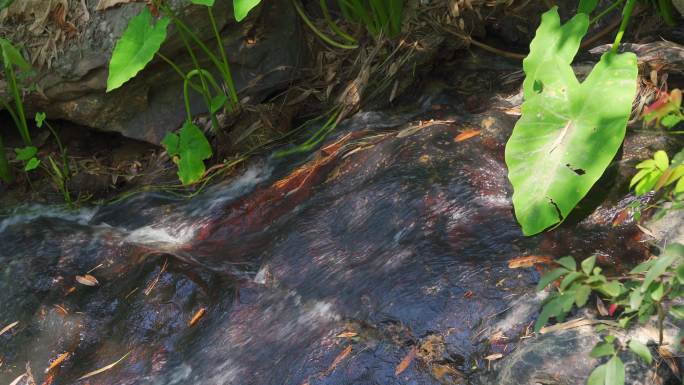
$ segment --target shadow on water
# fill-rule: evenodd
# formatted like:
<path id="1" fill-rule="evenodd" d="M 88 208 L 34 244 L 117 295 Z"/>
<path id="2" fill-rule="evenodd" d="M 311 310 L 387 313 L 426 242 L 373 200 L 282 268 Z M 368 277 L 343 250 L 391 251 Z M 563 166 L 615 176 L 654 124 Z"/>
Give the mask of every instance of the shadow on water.
<path id="1" fill-rule="evenodd" d="M 19 320 L 19 324 L 0 337 L 0 383 L 9 383 L 30 365 L 38 383 L 71 384 L 84 374 L 109 365 L 128 353 L 123 362 L 91 379 L 92 384 L 464 384 L 472 374 L 487 368 L 483 356 L 506 345 L 491 336 L 502 331 L 511 343 L 525 334 L 542 298 L 533 291 L 539 273 L 534 269 L 508 269 L 508 259 L 530 254 L 603 253 L 609 262 L 644 251 L 630 225 L 616 228 L 590 216 L 582 222 L 536 238 L 524 239 L 513 217 L 502 149 L 515 121 L 514 104 L 503 97 L 479 114 L 464 113 L 455 99 L 443 96 L 430 99 L 412 116 L 361 112 L 319 151 L 295 167 L 270 160 L 256 160 L 239 178 L 213 187 L 189 202 L 158 194 L 141 195 L 111 206 L 67 214 L 48 207 L 17 210 L 0 222 L 0 327 Z M 100 283 L 93 287 L 77 283 L 76 276 L 88 273 Z M 480 135 L 460 142 L 454 139 L 466 129 L 480 129 Z M 66 359 L 47 372 L 50 363 L 66 352 Z M 606 219 L 622 208 L 604 207 Z M 433 108 L 436 104 L 455 106 L 451 109 Z"/>

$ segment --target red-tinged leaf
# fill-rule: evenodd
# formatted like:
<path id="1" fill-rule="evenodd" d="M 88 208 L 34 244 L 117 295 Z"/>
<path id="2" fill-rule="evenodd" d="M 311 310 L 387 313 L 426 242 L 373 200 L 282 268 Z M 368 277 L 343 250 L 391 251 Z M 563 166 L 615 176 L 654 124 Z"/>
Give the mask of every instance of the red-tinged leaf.
<path id="1" fill-rule="evenodd" d="M 65 352 L 61 354 L 48 366 L 49 367 L 45 370 L 45 374 L 51 371 L 60 365 L 70 356 L 70 352 Z"/>
<path id="2" fill-rule="evenodd" d="M 618 307 L 619 306 L 615 303 L 613 303 L 609 306 L 608 313 L 611 316 L 613 316 L 616 311 Z"/>
<path id="3" fill-rule="evenodd" d="M 397 366 L 395 370 L 395 376 L 397 376 L 403 372 L 408 368 L 415 358 L 417 354 L 417 347 L 415 346 L 414 345 L 408 353 Z"/>

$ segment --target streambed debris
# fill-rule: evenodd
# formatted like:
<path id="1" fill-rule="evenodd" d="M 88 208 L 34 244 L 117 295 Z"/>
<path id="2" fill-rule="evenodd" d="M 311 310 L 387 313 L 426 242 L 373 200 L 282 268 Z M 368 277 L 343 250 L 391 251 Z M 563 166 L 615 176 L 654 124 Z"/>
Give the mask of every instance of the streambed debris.
<path id="1" fill-rule="evenodd" d="M 81 284 L 87 286 L 94 287 L 99 285 L 99 281 L 93 276 L 89 274 L 86 274 L 82 276 L 78 275 L 75 277 L 76 281 Z"/>
<path id="2" fill-rule="evenodd" d="M 118 360 L 113 363 L 108 365 L 104 367 L 88 373 L 78 378 L 79 381 L 91 377 L 109 370 L 116 366 L 130 355 L 131 351 L 127 353 Z"/>
<path id="3" fill-rule="evenodd" d="M 19 324 L 19 321 L 16 321 L 6 326 L 2 329 L 0 331 L 0 336 L 1 336 Z"/>

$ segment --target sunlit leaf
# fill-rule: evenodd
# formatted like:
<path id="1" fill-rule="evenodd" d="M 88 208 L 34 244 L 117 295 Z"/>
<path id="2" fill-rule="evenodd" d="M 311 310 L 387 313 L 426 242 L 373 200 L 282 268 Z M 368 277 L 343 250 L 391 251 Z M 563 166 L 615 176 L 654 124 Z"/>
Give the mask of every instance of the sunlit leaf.
<path id="1" fill-rule="evenodd" d="M 521 109 L 522 113 L 506 146 L 506 162 L 509 172 L 508 176 L 514 188 L 513 200 L 516 217 L 522 226 L 524 235 L 533 235 L 563 221 L 599 178 L 612 160 L 623 140 L 637 84 L 637 62 L 634 53 L 615 54 L 611 52 L 604 54 L 583 83 L 579 83 L 570 64 L 579 47 L 579 43 L 588 26 L 588 15 L 580 13 L 561 27 L 557 10 L 554 8 L 543 15 L 542 22 L 532 43 L 530 54 L 524 61 L 525 78 L 524 89 L 525 101 Z M 534 80 L 540 80 L 544 85 L 542 93 L 534 93 L 533 86 Z"/>
<path id="2" fill-rule="evenodd" d="M 145 7 L 141 13 L 130 20 L 126 29 L 116 44 L 109 65 L 109 73 L 107 83 L 107 92 L 118 88 L 132 78 L 139 72 L 152 60 L 166 38 L 168 26 L 170 22 L 169 18 L 163 17 L 155 22 L 149 9 Z"/>
<path id="3" fill-rule="evenodd" d="M 36 126 L 40 128 L 43 124 L 46 118 L 46 113 L 44 112 L 37 112 L 35 115 L 35 120 Z"/>
<path id="4" fill-rule="evenodd" d="M 212 151 L 209 143 L 203 133 L 197 126 L 190 122 L 186 121 L 180 131 L 179 140 L 179 154 L 180 158 L 178 175 L 182 183 L 185 185 L 193 184 L 201 179 L 206 169 L 203 161 L 212 156 Z"/>
<path id="5" fill-rule="evenodd" d="M 34 157 L 30 159 L 29 160 L 24 167 L 24 171 L 28 172 L 33 170 L 37 168 L 40 164 L 41 162 L 38 158 Z"/>
<path id="6" fill-rule="evenodd" d="M 262 0 L 233 0 L 234 12 L 235 19 L 239 22 L 243 20 L 253 8 L 257 6 Z"/>
<path id="7" fill-rule="evenodd" d="M 599 366 L 593 370 L 588 379 L 587 384 L 588 385 L 606 385 L 605 381 L 606 365 L 601 365 Z"/>
<path id="8" fill-rule="evenodd" d="M 653 281 L 658 278 L 676 261 L 681 257 L 670 254 L 665 254 L 656 259 L 656 260 L 652 267 L 647 272 L 640 290 L 643 294 L 647 290 Z"/>
<path id="9" fill-rule="evenodd" d="M 190 0 L 191 2 L 192 3 L 198 5 L 202 5 L 210 7 L 214 5 L 214 0 Z"/>
<path id="10" fill-rule="evenodd" d="M 620 358 L 616 355 L 611 358 L 606 364 L 605 379 L 605 385 L 624 385 L 625 377 L 625 370 L 624 365 Z"/>

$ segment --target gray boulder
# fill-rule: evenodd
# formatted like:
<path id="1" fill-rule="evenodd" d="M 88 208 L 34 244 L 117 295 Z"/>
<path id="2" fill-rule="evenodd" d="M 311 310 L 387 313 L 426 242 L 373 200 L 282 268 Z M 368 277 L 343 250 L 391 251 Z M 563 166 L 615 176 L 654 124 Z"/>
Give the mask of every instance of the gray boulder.
<path id="1" fill-rule="evenodd" d="M 44 110 L 51 119 L 63 119 L 98 130 L 119 132 L 128 137 L 158 144 L 167 131 L 178 129 L 185 117 L 182 93 L 182 79 L 165 63 L 156 59 L 133 80 L 111 93 L 105 93 L 108 63 L 114 46 L 130 19 L 141 11 L 145 4 L 125 1 L 104 10 L 100 5 L 108 0 L 28 0 L 15 2 L 9 9 L 0 13 L 0 35 L 6 36 L 24 49 L 36 68 L 38 90 L 27 95 L 25 102 L 30 112 Z M 303 51 L 303 45 L 299 36 L 297 16 L 289 1 L 267 2 L 253 10 L 248 18 L 241 23 L 234 22 L 231 1 L 217 1 L 214 11 L 236 85 L 242 99 L 257 102 L 286 85 L 294 75 L 294 69 Z M 188 0 L 175 0 L 167 2 L 212 50 L 217 48 L 205 7 L 191 5 Z M 163 53 L 174 60 L 184 70 L 190 70 L 192 65 L 176 30 L 170 26 L 168 40 L 161 49 Z M 191 105 L 195 113 L 207 112 L 199 96 L 194 94 Z M 196 49 L 203 68 L 214 70 L 208 59 Z M 0 79 L 0 97 L 7 97 L 5 83 Z M 37 20 L 32 24 L 25 21 L 31 16 Z M 54 17 L 61 12 L 66 14 L 65 18 Z"/>

